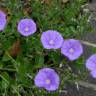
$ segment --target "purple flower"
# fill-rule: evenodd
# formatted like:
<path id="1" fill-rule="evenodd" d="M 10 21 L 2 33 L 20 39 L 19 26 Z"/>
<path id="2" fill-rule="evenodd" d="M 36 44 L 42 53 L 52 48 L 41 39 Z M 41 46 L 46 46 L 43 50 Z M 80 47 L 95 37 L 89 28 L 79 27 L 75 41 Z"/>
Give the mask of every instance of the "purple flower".
<path id="1" fill-rule="evenodd" d="M 6 15 L 3 11 L 0 11 L 0 31 L 4 30 L 5 27 L 7 22 Z"/>
<path id="2" fill-rule="evenodd" d="M 18 30 L 21 35 L 26 36 L 32 35 L 32 34 L 36 32 L 36 23 L 31 19 L 24 19 L 20 20 L 20 21 L 18 25 Z"/>
<path id="3" fill-rule="evenodd" d="M 63 42 L 63 38 L 60 33 L 54 30 L 49 30 L 47 31 L 42 33 L 41 40 L 42 43 L 44 48 L 47 49 L 57 49 L 61 47 Z"/>
<path id="4" fill-rule="evenodd" d="M 90 73 L 93 78 L 96 78 L 96 70 L 92 70 Z"/>
<path id="5" fill-rule="evenodd" d="M 96 78 L 96 54 L 93 54 L 93 55 L 89 57 L 86 61 L 85 65 L 88 70 L 90 70 L 90 73 L 93 78 Z"/>
<path id="6" fill-rule="evenodd" d="M 88 68 L 90 71 L 95 70 L 96 70 L 96 54 L 93 55 L 87 59 L 85 64 L 86 68 Z"/>
<path id="7" fill-rule="evenodd" d="M 65 40 L 62 45 L 61 49 L 61 53 L 67 57 L 70 59 L 68 60 L 77 60 L 75 59 L 79 58 L 79 55 L 80 57 L 83 52 L 83 48 L 81 44 L 78 40 L 72 39 L 67 39 L 69 40 Z"/>
<path id="8" fill-rule="evenodd" d="M 60 81 L 59 78 L 58 74 L 52 69 L 48 68 L 44 68 L 40 70 L 36 76 L 34 81 L 36 86 L 39 87 L 44 88 L 49 91 L 53 91 L 57 89 L 58 89 Z"/>

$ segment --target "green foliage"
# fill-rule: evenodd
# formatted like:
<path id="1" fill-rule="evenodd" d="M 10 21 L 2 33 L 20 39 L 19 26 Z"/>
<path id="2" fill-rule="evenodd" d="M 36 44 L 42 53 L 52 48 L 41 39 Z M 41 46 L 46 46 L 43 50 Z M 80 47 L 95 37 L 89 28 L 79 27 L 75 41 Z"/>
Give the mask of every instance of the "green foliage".
<path id="1" fill-rule="evenodd" d="M 75 62 L 68 62 L 66 58 L 61 56 L 60 51 L 60 50 L 55 51 L 51 50 L 45 50 L 42 46 L 41 41 L 40 43 L 40 38 L 42 31 L 47 31 L 45 30 L 51 29 L 58 30 L 62 34 L 64 38 L 79 38 L 79 34 L 84 34 L 84 32 L 89 30 L 89 26 L 87 23 L 87 21 L 89 14 L 87 14 L 81 15 L 80 10 L 81 10 L 81 6 L 86 3 L 87 0 L 71 0 L 67 3 L 66 4 L 62 3 L 62 0 L 49 0 L 50 3 L 42 3 L 43 0 L 7 0 L 1 1 L 3 0 L 0 1 L 3 5 L 4 3 L 4 8 L 10 12 L 10 16 L 8 16 L 8 23 L 4 32 L 0 32 L 0 83 L 1 87 L 0 88 L 0 96 L 59 96 L 59 91 L 64 87 L 64 83 L 66 80 L 75 78 L 76 79 L 71 73 L 71 72 L 68 68 L 61 68 L 59 67 L 62 62 L 63 65 L 67 65 L 67 63 L 71 63 L 79 69 L 82 66 L 83 62 L 83 58 L 80 59 Z M 42 89 L 38 89 L 34 84 L 34 78 L 40 68 L 44 68 L 42 67 L 50 67 L 56 69 L 56 70 L 60 76 L 61 80 L 61 84 L 59 89 L 55 92 L 47 92 L 46 90 Z M 17 31 L 17 24 L 19 20 L 26 17 L 35 19 L 38 28 L 37 32 L 33 35 L 28 37 L 22 37 Z M 21 43 L 20 42 L 21 51 L 17 54 L 16 58 L 11 56 L 9 51 L 12 46 L 16 41 L 18 39 L 19 39 Z M 29 10 L 26 10 L 26 6 L 33 12 L 27 12 Z M 28 13 L 26 15 L 25 12 L 26 12 Z M 16 51 L 15 48 L 14 51 Z"/>

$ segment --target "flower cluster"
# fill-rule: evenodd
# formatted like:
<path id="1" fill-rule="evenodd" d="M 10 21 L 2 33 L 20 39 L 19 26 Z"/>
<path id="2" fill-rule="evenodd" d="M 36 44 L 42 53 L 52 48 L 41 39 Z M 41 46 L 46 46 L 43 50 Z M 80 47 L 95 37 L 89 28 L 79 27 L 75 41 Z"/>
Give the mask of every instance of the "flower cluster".
<path id="1" fill-rule="evenodd" d="M 83 48 L 79 40 L 72 39 L 64 40 L 60 33 L 56 31 L 52 30 L 48 30 L 48 31 L 42 33 L 41 37 L 41 41 L 44 48 L 47 49 L 56 49 L 61 48 L 61 53 L 67 57 L 68 59 L 72 61 L 73 60 L 75 60 L 81 56 L 83 52 Z"/>
<path id="2" fill-rule="evenodd" d="M 53 50 L 57 49 L 61 49 L 61 53 L 66 56 L 69 60 L 75 60 L 81 56 L 83 52 L 83 49 L 81 44 L 80 41 L 73 39 L 64 40 L 62 36 L 58 31 L 54 30 L 48 30 L 44 32 L 42 32 L 41 38 L 41 42 L 44 48 L 47 49 L 53 49 Z M 48 68 L 44 68 L 40 70 L 36 76 L 34 80 L 36 86 L 39 87 L 44 88 L 49 91 L 53 91 L 57 89 L 58 89 L 60 81 L 59 77 L 56 72 L 52 69 Z M 18 26 L 18 30 L 21 35 L 26 36 L 32 35 L 32 34 L 36 32 L 36 26 L 35 22 L 31 19 L 23 19 L 19 22 Z"/>
<path id="3" fill-rule="evenodd" d="M 80 41 L 79 40 L 71 39 L 66 39 L 68 40 L 63 39 L 62 35 L 59 32 L 55 30 L 46 30 L 48 31 L 42 32 L 41 38 L 41 42 L 44 48 L 46 49 L 50 49 L 54 50 L 59 49 L 61 50 L 61 54 L 63 54 L 65 56 L 71 61 L 78 59 L 82 54 L 83 52 L 83 48 Z M 34 82 L 37 87 L 39 87 L 44 88 L 49 91 L 53 91 L 57 89 L 58 89 L 60 83 L 60 79 L 58 74 L 56 73 L 54 69 L 48 68 L 43 68 L 42 70 L 41 68 L 35 77 Z M 31 19 L 25 18 L 27 19 L 23 19 L 19 21 L 17 28 L 19 33 L 23 36 L 29 36 L 35 33 L 37 29 L 36 23 L 35 23 L 33 19 Z M 95 78 L 96 78 L 96 54 L 94 55 L 92 55 L 86 62 L 86 67 L 91 71 L 91 75 Z M 7 20 L 6 19 L 6 14 L 1 11 L 0 12 L 0 31 L 4 30 Z"/>

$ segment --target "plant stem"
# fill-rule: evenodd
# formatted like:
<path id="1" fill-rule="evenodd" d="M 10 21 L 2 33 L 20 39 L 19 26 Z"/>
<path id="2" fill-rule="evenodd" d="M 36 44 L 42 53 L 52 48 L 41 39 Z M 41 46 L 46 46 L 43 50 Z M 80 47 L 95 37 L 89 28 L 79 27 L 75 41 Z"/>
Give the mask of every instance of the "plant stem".
<path id="1" fill-rule="evenodd" d="M 12 86 L 13 90 L 17 93 L 17 96 L 22 96 L 20 94 L 14 86 Z"/>
<path id="2" fill-rule="evenodd" d="M 6 78 L 4 78 L 1 74 L 0 76 L 8 85 L 9 83 Z"/>
<path id="3" fill-rule="evenodd" d="M 7 55 L 15 66 L 17 73 L 18 71 L 17 63 L 18 64 L 13 58 L 12 58 L 8 52 L 6 52 Z"/>
<path id="4" fill-rule="evenodd" d="M 7 71 L 16 72 L 16 69 L 10 69 L 4 68 L 0 68 L 0 71 Z"/>

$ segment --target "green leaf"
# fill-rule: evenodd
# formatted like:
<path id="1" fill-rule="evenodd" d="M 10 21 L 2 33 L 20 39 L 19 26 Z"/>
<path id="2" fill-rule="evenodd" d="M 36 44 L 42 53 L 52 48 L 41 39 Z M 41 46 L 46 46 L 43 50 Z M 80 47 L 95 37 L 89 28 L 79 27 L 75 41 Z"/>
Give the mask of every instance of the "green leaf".
<path id="1" fill-rule="evenodd" d="M 44 56 L 42 55 L 37 55 L 35 58 L 35 65 L 38 69 L 39 68 L 44 66 Z"/>
<path id="2" fill-rule="evenodd" d="M 10 59 L 10 57 L 5 53 L 2 59 L 2 61 L 9 61 Z"/>
<path id="3" fill-rule="evenodd" d="M 2 79 L 2 84 L 1 82 L 2 88 L 6 89 L 9 85 L 10 81 L 10 79 L 9 75 L 5 72 L 3 72 L 0 76 Z"/>

